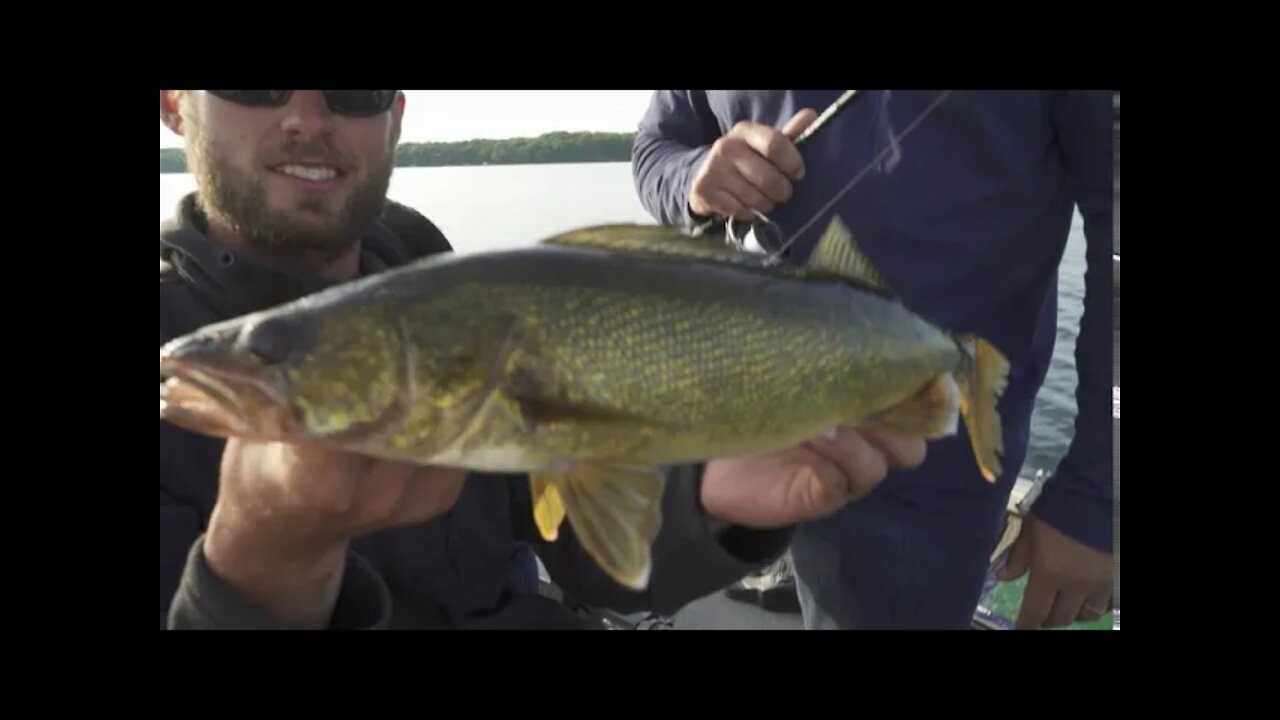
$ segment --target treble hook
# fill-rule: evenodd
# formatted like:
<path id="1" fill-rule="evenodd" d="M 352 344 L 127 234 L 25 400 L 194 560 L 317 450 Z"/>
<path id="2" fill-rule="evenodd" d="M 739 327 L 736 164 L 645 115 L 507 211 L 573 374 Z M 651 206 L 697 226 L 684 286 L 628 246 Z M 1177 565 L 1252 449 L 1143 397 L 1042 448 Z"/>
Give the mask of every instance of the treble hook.
<path id="1" fill-rule="evenodd" d="M 842 112 L 858 94 L 857 90 L 844 91 L 840 97 L 823 111 L 795 140 L 794 144 L 797 149 L 802 149 L 820 129 L 828 125 L 831 120 Z M 746 249 L 742 239 L 746 237 L 746 230 L 739 234 L 735 229 L 735 223 L 746 223 L 733 218 L 713 217 L 695 227 L 691 233 L 693 237 L 714 234 L 723 226 L 727 241 L 740 250 Z M 760 246 L 772 253 L 776 253 L 781 245 L 782 234 L 778 226 L 753 207 L 752 212 L 757 219 L 749 224 Z"/>
<path id="2" fill-rule="evenodd" d="M 757 244 L 769 254 L 775 253 L 781 246 L 783 234 L 779 226 L 760 211 L 750 208 L 756 219 L 748 223 L 734 218 L 726 223 L 726 239 L 736 249 L 747 252 L 746 241 L 748 233 L 754 236 Z M 743 226 L 747 227 L 745 231 L 738 230 Z"/>

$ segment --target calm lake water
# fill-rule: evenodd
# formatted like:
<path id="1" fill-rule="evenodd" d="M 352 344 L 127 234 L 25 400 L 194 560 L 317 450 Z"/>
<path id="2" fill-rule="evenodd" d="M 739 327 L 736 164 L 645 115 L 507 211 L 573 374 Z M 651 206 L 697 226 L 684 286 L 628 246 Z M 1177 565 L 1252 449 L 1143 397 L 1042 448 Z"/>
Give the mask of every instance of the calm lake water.
<path id="1" fill-rule="evenodd" d="M 654 223 L 637 199 L 628 162 L 548 165 L 420 168 L 396 168 L 389 191 L 391 198 L 417 209 L 438 225 L 459 253 L 526 245 L 551 234 L 591 224 L 614 222 Z M 1061 270 L 1058 340 L 1048 378 L 1038 397 L 1025 475 L 1031 476 L 1037 468 L 1053 469 L 1067 449 L 1075 418 L 1075 340 L 1082 307 L 1085 268 L 1083 222 L 1077 213 Z M 168 217 L 181 195 L 194 190 L 194 180 L 186 174 L 160 174 L 160 217 Z"/>

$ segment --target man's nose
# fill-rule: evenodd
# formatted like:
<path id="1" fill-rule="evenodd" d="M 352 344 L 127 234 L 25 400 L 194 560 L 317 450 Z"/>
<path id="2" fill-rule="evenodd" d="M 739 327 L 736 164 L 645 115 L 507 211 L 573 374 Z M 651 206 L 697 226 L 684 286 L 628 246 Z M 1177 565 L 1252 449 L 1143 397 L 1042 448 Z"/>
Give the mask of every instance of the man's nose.
<path id="1" fill-rule="evenodd" d="M 333 125 L 333 117 L 327 105 L 322 91 L 295 91 L 290 99 L 283 122 L 283 129 L 291 136 L 302 139 L 309 139 L 321 136 L 332 131 Z"/>

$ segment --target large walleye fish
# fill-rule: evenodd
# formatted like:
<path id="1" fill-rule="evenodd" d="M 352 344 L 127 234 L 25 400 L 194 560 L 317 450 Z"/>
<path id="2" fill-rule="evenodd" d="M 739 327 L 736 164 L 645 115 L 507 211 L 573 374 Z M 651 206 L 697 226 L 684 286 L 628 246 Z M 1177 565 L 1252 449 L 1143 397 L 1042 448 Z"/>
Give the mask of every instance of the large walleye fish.
<path id="1" fill-rule="evenodd" d="M 608 225 L 569 232 L 528 248 L 478 254 L 440 256 L 339 286 L 279 307 L 204 328 L 161 347 L 161 418 L 206 435 L 322 444 L 382 458 L 484 471 L 529 473 L 540 533 L 552 541 L 566 516 L 588 552 L 617 581 L 636 590 L 648 585 L 651 543 L 659 529 L 663 466 L 789 446 L 845 425 L 871 423 L 930 439 L 953 435 L 963 415 L 981 474 L 991 482 L 1001 473 L 1002 435 L 996 404 L 1006 382 L 1008 363 L 987 341 L 948 333 L 908 310 L 892 293 L 836 217 L 805 267 L 771 266 L 765 258 L 654 226 Z"/>

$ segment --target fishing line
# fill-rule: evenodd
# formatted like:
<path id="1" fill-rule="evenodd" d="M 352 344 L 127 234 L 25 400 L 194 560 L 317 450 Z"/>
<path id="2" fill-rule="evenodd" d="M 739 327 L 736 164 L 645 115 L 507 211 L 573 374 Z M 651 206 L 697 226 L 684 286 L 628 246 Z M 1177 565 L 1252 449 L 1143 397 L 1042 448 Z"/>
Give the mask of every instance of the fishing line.
<path id="1" fill-rule="evenodd" d="M 848 90 L 822 112 L 792 143 L 798 149 L 802 148 L 814 135 L 835 117 L 843 111 L 858 94 L 859 90 Z M 723 229 L 729 242 L 740 249 L 745 249 L 744 240 L 738 236 L 734 226 L 737 220 L 731 217 L 716 216 L 695 227 L 691 233 L 691 237 L 697 237 Z M 748 208 L 755 217 L 768 225 L 772 225 L 771 221 L 761 213 L 753 208 Z M 752 229 L 752 224 L 748 223 L 747 233 Z"/>
<path id="2" fill-rule="evenodd" d="M 900 133 L 879 153 L 841 190 L 822 208 L 817 212 L 777 250 L 770 256 L 768 263 L 773 264 L 779 262 L 784 252 L 808 229 L 846 194 L 874 167 L 886 156 L 901 145 L 902 141 L 948 97 L 952 94 L 953 90 L 946 90 L 923 111 Z M 758 217 L 772 225 L 777 226 L 758 212 Z"/>

